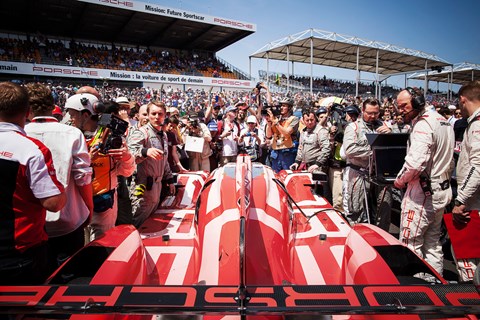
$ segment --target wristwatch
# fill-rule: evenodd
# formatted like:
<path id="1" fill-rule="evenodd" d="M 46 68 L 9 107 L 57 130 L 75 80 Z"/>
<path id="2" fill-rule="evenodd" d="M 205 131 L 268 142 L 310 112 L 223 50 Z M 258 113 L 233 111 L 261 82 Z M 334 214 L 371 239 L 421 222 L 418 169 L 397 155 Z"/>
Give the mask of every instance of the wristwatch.
<path id="1" fill-rule="evenodd" d="M 455 206 L 462 206 L 463 204 L 463 203 L 456 199 L 454 201 Z"/>

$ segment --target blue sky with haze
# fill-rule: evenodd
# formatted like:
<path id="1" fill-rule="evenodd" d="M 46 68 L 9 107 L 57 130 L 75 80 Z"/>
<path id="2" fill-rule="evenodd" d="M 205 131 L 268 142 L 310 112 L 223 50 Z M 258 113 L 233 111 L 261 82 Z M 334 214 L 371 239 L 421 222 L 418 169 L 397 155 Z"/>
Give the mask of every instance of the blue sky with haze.
<path id="1" fill-rule="evenodd" d="M 211 15 L 251 22 L 257 24 L 257 32 L 220 51 L 219 56 L 245 72 L 249 70 L 249 55 L 270 42 L 307 29 L 313 28 L 358 37 L 364 39 L 379 41 L 436 55 L 451 63 L 468 62 L 480 64 L 480 0 L 439 1 L 427 0 L 386 1 L 374 0 L 344 0 L 288 1 L 284 0 L 270 1 L 221 1 L 217 0 L 205 1 L 186 0 L 178 1 L 142 0 L 140 1 Z M 322 67 L 314 67 L 314 75 L 349 80 L 355 80 L 355 72 L 343 69 Z M 266 70 L 266 60 L 252 59 L 252 76 L 258 78 L 258 69 Z M 286 63 L 278 61 L 270 60 L 269 71 L 286 73 Z M 310 65 L 295 64 L 295 74 L 310 75 Z M 404 81 L 404 77 L 395 77 L 388 82 L 402 87 Z M 362 74 L 362 78 L 372 79 L 374 75 Z M 423 81 L 410 84 L 423 86 Z"/>

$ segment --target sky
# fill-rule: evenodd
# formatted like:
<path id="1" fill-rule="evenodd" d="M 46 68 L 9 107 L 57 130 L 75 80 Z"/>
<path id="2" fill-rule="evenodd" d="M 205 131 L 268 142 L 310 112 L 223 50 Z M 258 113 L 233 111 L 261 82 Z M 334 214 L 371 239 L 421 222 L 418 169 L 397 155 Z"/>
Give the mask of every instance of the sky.
<path id="1" fill-rule="evenodd" d="M 249 56 L 268 43 L 311 28 L 347 35 L 369 40 L 379 41 L 436 55 L 451 63 L 467 62 L 480 64 L 480 26 L 478 14 L 480 10 L 480 0 L 408 0 L 404 1 L 374 0 L 298 0 L 256 1 L 212 0 L 208 1 L 194 0 L 175 0 L 171 1 L 153 0 L 141 0 L 141 1 L 205 14 L 255 23 L 258 29 L 255 33 L 218 52 L 218 56 L 245 72 L 249 72 Z M 354 81 L 356 76 L 355 71 L 319 66 L 313 70 L 314 77 L 324 77 Z M 252 59 L 252 76 L 258 79 L 258 70 L 266 70 L 266 59 Z M 285 62 L 270 60 L 269 71 L 287 73 L 287 66 Z M 310 65 L 295 64 L 295 75 L 310 75 Z M 387 83 L 402 87 L 405 81 L 404 76 L 390 78 Z M 409 85 L 424 86 L 423 81 L 409 81 Z M 362 72 L 362 79 L 373 79 L 374 75 Z M 438 89 L 446 91 L 446 85 L 441 84 Z M 430 87 L 436 89 L 437 85 L 435 81 Z"/>

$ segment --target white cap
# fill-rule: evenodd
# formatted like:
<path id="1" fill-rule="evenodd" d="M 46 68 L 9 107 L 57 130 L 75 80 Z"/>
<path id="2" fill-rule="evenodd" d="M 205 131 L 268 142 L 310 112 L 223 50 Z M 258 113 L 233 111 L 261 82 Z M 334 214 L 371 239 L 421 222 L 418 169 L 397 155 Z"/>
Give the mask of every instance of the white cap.
<path id="1" fill-rule="evenodd" d="M 123 96 L 119 97 L 115 100 L 116 103 L 121 104 L 129 104 L 129 101 L 127 97 Z"/>
<path id="2" fill-rule="evenodd" d="M 448 109 L 452 110 L 456 110 L 457 109 L 455 105 L 450 105 L 449 104 Z"/>
<path id="3" fill-rule="evenodd" d="M 246 123 L 257 123 L 257 118 L 255 116 L 251 115 L 247 117 Z"/>
<path id="4" fill-rule="evenodd" d="M 79 111 L 87 110 L 93 115 L 97 114 L 94 110 L 94 105 L 98 102 L 98 98 L 91 94 L 86 93 L 82 93 L 80 94 L 76 94 L 68 98 L 65 104 L 65 108 L 66 110 L 71 109 Z"/>

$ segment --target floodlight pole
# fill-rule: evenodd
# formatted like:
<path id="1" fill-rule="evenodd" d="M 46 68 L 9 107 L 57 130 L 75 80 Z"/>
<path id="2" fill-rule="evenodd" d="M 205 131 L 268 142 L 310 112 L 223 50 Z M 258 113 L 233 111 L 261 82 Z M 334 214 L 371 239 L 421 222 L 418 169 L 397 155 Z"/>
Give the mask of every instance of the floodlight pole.
<path id="1" fill-rule="evenodd" d="M 355 94 L 356 98 L 358 96 L 359 84 L 360 77 L 359 62 L 359 46 L 357 46 L 357 50 L 356 65 L 357 76 L 356 77 L 356 89 Z"/>
<path id="2" fill-rule="evenodd" d="M 381 99 L 380 98 L 378 94 L 378 84 L 379 86 L 378 77 L 379 59 L 379 51 L 377 48 L 376 55 L 376 65 L 375 82 L 375 96 L 377 99 Z"/>
<path id="3" fill-rule="evenodd" d="M 287 94 L 290 90 L 290 65 L 289 61 L 290 63 L 289 56 L 289 47 L 287 44 Z"/>
<path id="4" fill-rule="evenodd" d="M 269 73 L 269 53 L 267 50 L 266 57 L 266 67 L 267 71 L 266 69 L 267 75 L 267 86 L 269 87 L 270 80 Z"/>
<path id="5" fill-rule="evenodd" d="M 428 60 L 425 60 L 425 81 L 424 79 L 425 83 L 424 85 L 425 87 L 424 94 L 424 98 L 426 98 L 428 89 Z"/>
<path id="6" fill-rule="evenodd" d="M 311 37 L 310 40 L 310 95 L 313 96 L 313 37 Z"/>
<path id="7" fill-rule="evenodd" d="M 249 77 L 251 81 L 252 79 L 252 72 L 251 74 L 252 70 L 251 67 L 252 62 L 252 58 L 250 55 L 249 60 Z"/>

